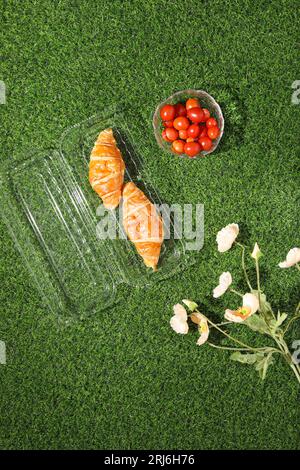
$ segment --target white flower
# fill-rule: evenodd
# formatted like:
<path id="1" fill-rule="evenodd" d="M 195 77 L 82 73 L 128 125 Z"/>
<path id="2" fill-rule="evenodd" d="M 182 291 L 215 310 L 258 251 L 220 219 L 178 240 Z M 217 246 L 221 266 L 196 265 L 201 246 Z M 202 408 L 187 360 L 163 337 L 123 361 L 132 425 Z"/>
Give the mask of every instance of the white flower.
<path id="1" fill-rule="evenodd" d="M 198 324 L 198 330 L 200 334 L 196 344 L 200 346 L 206 342 L 209 336 L 209 329 L 207 320 L 205 316 L 199 313 L 195 314 L 197 315 L 199 321 Z"/>
<path id="2" fill-rule="evenodd" d="M 233 223 L 228 225 L 220 230 L 217 235 L 216 239 L 218 246 L 218 251 L 221 252 L 225 252 L 229 250 L 232 246 L 233 243 L 238 235 L 239 231 L 239 227 L 237 224 Z"/>
<path id="3" fill-rule="evenodd" d="M 179 334 L 187 334 L 189 329 L 187 321 L 188 317 L 187 313 L 185 309 L 182 305 L 178 304 L 175 304 L 173 308 L 174 314 L 172 318 L 170 320 L 170 325 L 175 332 Z"/>
<path id="4" fill-rule="evenodd" d="M 235 310 L 226 309 L 225 314 L 225 319 L 232 322 L 241 323 L 255 313 L 256 313 L 259 308 L 259 301 L 256 295 L 250 293 L 246 293 L 243 297 L 243 306 Z"/>
<path id="5" fill-rule="evenodd" d="M 286 257 L 286 260 L 280 263 L 279 262 L 279 267 L 282 268 L 287 268 L 293 266 L 298 263 L 300 263 L 300 248 L 296 247 L 293 247 L 288 253 Z"/>
<path id="6" fill-rule="evenodd" d="M 198 306 L 195 302 L 188 299 L 183 299 L 182 302 L 188 307 L 191 312 L 193 312 Z"/>
<path id="7" fill-rule="evenodd" d="M 243 297 L 243 307 L 249 307 L 251 310 L 251 315 L 257 312 L 259 308 L 259 301 L 256 295 L 255 295 L 251 293 L 246 293 Z"/>
<path id="8" fill-rule="evenodd" d="M 180 304 L 177 304 L 173 306 L 173 309 L 174 315 L 183 320 L 183 321 L 187 321 L 187 313 L 185 308 Z"/>
<path id="9" fill-rule="evenodd" d="M 255 259 L 259 259 L 260 256 L 262 256 L 262 254 L 258 245 L 256 241 L 254 248 L 251 254 L 251 257 Z"/>
<path id="10" fill-rule="evenodd" d="M 227 309 L 226 308 L 224 318 L 229 321 L 237 323 L 241 323 L 247 318 L 243 318 L 243 317 L 240 312 L 241 308 L 237 310 L 233 310 Z"/>
<path id="11" fill-rule="evenodd" d="M 230 273 L 231 272 L 224 272 L 220 275 L 219 280 L 219 284 L 213 291 L 213 297 L 216 298 L 220 297 L 221 296 L 226 292 L 228 288 L 232 283 L 232 277 Z"/>

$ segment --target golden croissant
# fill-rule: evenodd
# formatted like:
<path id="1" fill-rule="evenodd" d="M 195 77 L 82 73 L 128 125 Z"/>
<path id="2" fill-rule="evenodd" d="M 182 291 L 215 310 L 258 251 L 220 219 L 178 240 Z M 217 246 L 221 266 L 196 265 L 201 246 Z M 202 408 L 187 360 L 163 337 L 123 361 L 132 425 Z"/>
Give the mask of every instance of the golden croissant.
<path id="1" fill-rule="evenodd" d="M 114 209 L 119 205 L 124 178 L 125 165 L 120 151 L 117 145 L 111 127 L 102 131 L 99 135 L 91 152 L 89 168 L 89 180 L 92 187 L 101 198 L 105 207 L 108 209 Z"/>
<path id="2" fill-rule="evenodd" d="M 155 207 L 148 199 L 142 191 L 133 183 L 129 182 L 124 186 L 123 193 L 123 226 L 129 238 L 134 244 L 138 253 L 143 259 L 146 266 L 151 268 L 156 271 L 164 235 L 162 220 Z"/>

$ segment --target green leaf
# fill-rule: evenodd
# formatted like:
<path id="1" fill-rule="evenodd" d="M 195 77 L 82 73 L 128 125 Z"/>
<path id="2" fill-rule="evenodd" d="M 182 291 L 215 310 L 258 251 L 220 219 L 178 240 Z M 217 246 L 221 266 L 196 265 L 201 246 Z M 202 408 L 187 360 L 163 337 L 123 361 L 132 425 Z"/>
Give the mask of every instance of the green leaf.
<path id="1" fill-rule="evenodd" d="M 194 311 L 198 306 L 198 304 L 193 301 L 192 301 L 188 299 L 183 299 L 182 302 L 188 307 L 191 312 L 195 312 Z"/>
<path id="2" fill-rule="evenodd" d="M 286 319 L 288 315 L 285 313 L 280 313 L 278 310 L 277 319 L 277 327 L 281 326 L 281 325 Z"/>
<path id="3" fill-rule="evenodd" d="M 275 334 L 279 328 L 286 319 L 288 315 L 285 313 L 280 313 L 278 310 L 277 319 L 272 319 L 270 322 L 270 328 L 272 333 Z"/>
<path id="4" fill-rule="evenodd" d="M 260 295 L 260 312 L 262 312 L 268 320 L 273 318 L 273 311 L 270 303 L 268 302 L 265 294 L 261 292 Z M 256 298 L 259 298 L 259 294 L 257 290 L 252 290 L 252 293 L 258 297 Z"/>
<path id="5" fill-rule="evenodd" d="M 269 329 L 267 324 L 263 318 L 259 315 L 257 314 L 253 314 L 244 321 L 245 324 L 254 331 L 257 331 L 262 334 L 266 334 L 269 333 Z"/>
<path id="6" fill-rule="evenodd" d="M 230 357 L 231 360 L 239 362 L 245 364 L 254 365 L 256 371 L 258 371 L 260 377 L 263 381 L 266 376 L 268 368 L 274 361 L 272 356 L 273 352 L 269 352 L 268 354 L 260 353 L 242 353 L 236 350 Z"/>
<path id="7" fill-rule="evenodd" d="M 272 356 L 273 352 L 271 352 L 266 355 L 265 355 L 259 360 L 255 366 L 255 368 L 258 372 L 261 379 L 264 380 L 266 376 L 268 368 L 274 361 Z"/>
<path id="8" fill-rule="evenodd" d="M 261 360 L 264 356 L 264 354 L 262 353 L 242 353 L 238 351 L 235 351 L 235 352 L 231 354 L 230 359 L 244 364 L 253 364 Z"/>

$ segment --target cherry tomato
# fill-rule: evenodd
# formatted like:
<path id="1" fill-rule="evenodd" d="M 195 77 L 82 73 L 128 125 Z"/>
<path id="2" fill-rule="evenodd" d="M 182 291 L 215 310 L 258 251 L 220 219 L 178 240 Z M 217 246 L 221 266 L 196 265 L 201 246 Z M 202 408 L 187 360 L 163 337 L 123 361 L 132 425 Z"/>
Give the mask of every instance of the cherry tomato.
<path id="1" fill-rule="evenodd" d="M 168 120 L 170 121 L 163 121 L 163 125 L 165 128 L 169 128 L 173 127 L 173 120 Z"/>
<path id="2" fill-rule="evenodd" d="M 186 110 L 188 110 L 195 107 L 200 107 L 200 103 L 199 103 L 198 99 L 194 98 L 189 98 L 186 102 Z"/>
<path id="3" fill-rule="evenodd" d="M 208 109 L 206 108 L 202 108 L 204 114 L 205 120 L 205 121 L 210 118 L 210 113 Z"/>
<path id="4" fill-rule="evenodd" d="M 206 122 L 206 124 L 207 128 L 214 127 L 214 126 L 218 126 L 216 119 L 212 118 L 209 118 Z"/>
<path id="5" fill-rule="evenodd" d="M 209 127 L 207 130 L 207 134 L 209 138 L 213 140 L 217 138 L 219 134 L 219 128 L 216 126 L 212 126 L 214 127 Z"/>
<path id="6" fill-rule="evenodd" d="M 175 108 L 173 105 L 167 104 L 162 107 L 160 111 L 160 115 L 162 120 L 165 121 L 173 120 L 175 116 Z"/>
<path id="7" fill-rule="evenodd" d="M 188 155 L 189 157 L 193 157 L 197 155 L 201 150 L 201 147 L 199 143 L 197 142 L 189 142 L 184 145 L 184 153 Z"/>
<path id="8" fill-rule="evenodd" d="M 175 109 L 176 117 L 181 116 L 186 116 L 187 111 L 186 110 L 185 106 L 181 103 L 177 103 L 175 106 Z"/>
<path id="9" fill-rule="evenodd" d="M 172 128 L 167 128 L 165 129 L 166 133 L 166 136 L 169 141 L 173 141 L 177 139 L 178 137 L 178 131 L 176 129 Z"/>
<path id="10" fill-rule="evenodd" d="M 199 128 L 200 128 L 199 139 L 202 137 L 207 136 L 207 129 L 205 125 L 200 125 Z"/>
<path id="11" fill-rule="evenodd" d="M 187 115 L 190 120 L 194 123 L 204 122 L 204 114 L 201 108 L 197 107 L 193 107 L 195 108 L 191 108 L 187 111 Z"/>
<path id="12" fill-rule="evenodd" d="M 180 130 L 179 131 L 179 135 L 180 139 L 186 140 L 188 137 L 188 135 L 187 130 L 183 129 L 182 129 Z"/>
<path id="13" fill-rule="evenodd" d="M 195 138 L 199 136 L 200 132 L 200 127 L 196 124 L 192 124 L 187 130 L 188 136 L 191 137 Z"/>
<path id="14" fill-rule="evenodd" d="M 194 138 L 190 137 L 189 136 L 186 140 L 186 142 L 193 142 L 196 140 Z"/>
<path id="15" fill-rule="evenodd" d="M 199 144 L 201 145 L 202 149 L 206 151 L 210 150 L 212 146 L 212 142 L 210 138 L 208 137 L 201 137 L 199 140 Z"/>
<path id="16" fill-rule="evenodd" d="M 179 117 L 175 118 L 173 124 L 175 129 L 180 130 L 185 130 L 189 127 L 190 123 L 188 119 L 184 116 Z"/>
<path id="17" fill-rule="evenodd" d="M 170 142 L 166 135 L 166 130 L 165 128 L 162 132 L 162 137 L 165 141 Z"/>
<path id="18" fill-rule="evenodd" d="M 181 140 L 174 140 L 172 144 L 172 150 L 177 153 L 180 154 L 184 152 L 184 145 L 185 145 L 183 141 Z"/>

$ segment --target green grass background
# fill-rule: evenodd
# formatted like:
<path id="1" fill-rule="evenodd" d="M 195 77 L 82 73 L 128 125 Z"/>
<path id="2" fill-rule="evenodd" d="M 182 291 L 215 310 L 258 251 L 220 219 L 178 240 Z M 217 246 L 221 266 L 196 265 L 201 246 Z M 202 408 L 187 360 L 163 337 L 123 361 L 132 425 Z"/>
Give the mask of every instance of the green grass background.
<path id="1" fill-rule="evenodd" d="M 7 85 L 7 104 L 0 107 L 0 152 L 2 162 L 30 150 L 55 146 L 63 130 L 110 105 L 122 105 L 123 112 L 137 110 L 143 118 L 133 117 L 128 124 L 133 130 L 143 125 L 145 138 L 135 143 L 146 161 L 153 182 L 166 202 L 191 203 L 203 202 L 205 206 L 205 243 L 195 266 L 147 291 L 133 291 L 107 312 L 59 326 L 42 302 L 2 222 L 0 226 L 0 338 L 7 343 L 7 365 L 0 368 L 0 448 L 225 449 L 299 449 L 299 387 L 287 366 L 280 361 L 271 368 L 265 382 L 261 383 L 254 369 L 228 361 L 228 354 L 196 345 L 197 333 L 182 337 L 172 332 L 168 324 L 173 304 L 186 297 L 199 301 L 204 312 L 214 313 L 221 319 L 225 306 L 236 302 L 229 294 L 217 301 L 212 301 L 211 292 L 223 270 L 230 270 L 238 287 L 244 290 L 237 249 L 221 255 L 216 252 L 215 234 L 230 221 L 241 225 L 241 239 L 251 247 L 257 239 L 265 256 L 262 260 L 262 284 L 273 305 L 292 312 L 300 290 L 296 270 L 280 270 L 275 267 L 290 248 L 299 245 L 299 129 L 300 106 L 291 105 L 292 82 L 299 78 L 299 2 L 290 0 L 226 1 L 117 1 L 8 1 L 0 0 L 0 77 Z M 205 89 L 221 102 L 227 125 L 223 141 L 217 153 L 197 162 L 173 158 L 157 149 L 151 130 L 151 116 L 157 104 L 175 91 L 189 87 Z M 250 332 L 240 329 L 241 338 L 254 344 L 259 342 Z M 290 340 L 300 339 L 299 323 L 291 333 Z"/>

